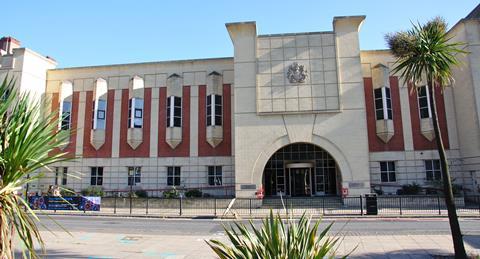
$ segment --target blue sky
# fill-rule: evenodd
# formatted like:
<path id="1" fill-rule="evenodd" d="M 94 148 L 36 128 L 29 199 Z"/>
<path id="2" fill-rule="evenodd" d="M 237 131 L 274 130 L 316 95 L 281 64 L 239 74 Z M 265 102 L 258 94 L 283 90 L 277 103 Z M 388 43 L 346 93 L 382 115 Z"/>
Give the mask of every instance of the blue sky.
<path id="1" fill-rule="evenodd" d="M 226 1 L 147 1 L 139 0 L 123 1 L 119 0 L 45 1 L 3 1 L 0 28 L 0 36 L 10 35 L 21 41 L 24 46 L 56 59 L 61 67 L 97 65 L 185 59 L 233 56 L 233 48 L 224 24 L 228 22 L 249 21 L 257 21 L 257 34 L 262 34 L 332 30 L 332 20 L 333 16 L 356 15 L 366 15 L 367 18 L 361 29 L 361 49 L 381 49 L 386 47 L 383 38 L 384 33 L 410 28 L 410 21 L 424 21 L 438 15 L 443 16 L 451 26 L 464 17 L 477 5 L 478 1 L 464 0 L 460 1 L 432 0 L 377 1 L 371 0 L 353 1 L 308 1 L 264 1 L 258 0 Z"/>

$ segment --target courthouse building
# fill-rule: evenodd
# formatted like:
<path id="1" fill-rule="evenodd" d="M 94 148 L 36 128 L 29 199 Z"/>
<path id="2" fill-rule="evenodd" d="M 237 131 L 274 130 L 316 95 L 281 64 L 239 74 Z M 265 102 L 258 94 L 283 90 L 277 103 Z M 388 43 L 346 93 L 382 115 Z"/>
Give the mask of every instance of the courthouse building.
<path id="1" fill-rule="evenodd" d="M 49 185 L 62 185 L 80 191 L 90 186 L 100 186 L 105 190 L 143 189 L 155 195 L 174 186 L 179 189 L 198 189 L 214 195 L 234 195 L 238 197 L 253 197 L 262 189 L 266 196 L 286 195 L 291 196 L 352 195 L 368 194 L 374 189 L 393 194 L 404 184 L 415 183 L 431 187 L 441 180 L 440 167 L 434 136 L 427 89 L 423 87 L 416 93 L 410 92 L 402 78 L 391 73 L 394 59 L 388 50 L 360 50 L 358 33 L 366 16 L 334 17 L 332 31 L 258 35 L 256 22 L 229 23 L 225 25 L 234 46 L 233 57 L 80 67 L 55 69 L 57 62 L 20 46 L 20 42 L 10 37 L 1 38 L 0 77 L 15 76 L 19 89 L 33 93 L 35 98 L 49 101 L 45 113 L 56 112 L 60 119 L 58 129 L 70 132 L 70 141 L 62 149 L 76 160 L 53 165 L 53 172 L 45 171 L 47 176 L 31 186 L 33 190 L 46 191 Z M 452 27 L 449 32 L 454 40 L 466 42 L 470 54 L 461 58 L 463 65 L 454 69 L 455 87 L 436 94 L 440 124 L 454 183 L 461 185 L 469 192 L 478 193 L 480 177 L 480 35 L 479 7 Z"/>

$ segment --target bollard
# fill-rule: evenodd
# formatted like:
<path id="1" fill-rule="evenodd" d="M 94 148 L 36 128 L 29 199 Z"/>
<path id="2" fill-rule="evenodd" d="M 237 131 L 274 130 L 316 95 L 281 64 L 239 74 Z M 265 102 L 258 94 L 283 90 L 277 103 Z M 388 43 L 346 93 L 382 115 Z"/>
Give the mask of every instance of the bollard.
<path id="1" fill-rule="evenodd" d="M 116 214 L 116 210 L 117 200 L 117 195 L 119 194 L 115 193 L 114 194 L 114 214 Z"/>
<path id="2" fill-rule="evenodd" d="M 179 200 L 179 215 L 182 216 L 182 197 L 180 197 Z"/>
<path id="3" fill-rule="evenodd" d="M 438 210 L 438 214 L 441 215 L 440 199 L 440 198 L 439 194 L 438 196 L 437 194 L 437 198 Z"/>
<path id="4" fill-rule="evenodd" d="M 361 195 L 360 196 L 360 207 L 361 211 L 360 215 L 363 216 L 364 215 L 363 210 L 363 199 Z"/>
<path id="5" fill-rule="evenodd" d="M 147 195 L 146 200 L 146 215 L 148 215 L 149 211 L 149 199 Z"/>
<path id="6" fill-rule="evenodd" d="M 399 203 L 400 215 L 403 215 L 402 208 L 402 198 L 403 197 L 399 196 Z"/>
<path id="7" fill-rule="evenodd" d="M 214 215 L 216 218 L 217 214 L 217 200 L 218 199 L 214 198 Z"/>

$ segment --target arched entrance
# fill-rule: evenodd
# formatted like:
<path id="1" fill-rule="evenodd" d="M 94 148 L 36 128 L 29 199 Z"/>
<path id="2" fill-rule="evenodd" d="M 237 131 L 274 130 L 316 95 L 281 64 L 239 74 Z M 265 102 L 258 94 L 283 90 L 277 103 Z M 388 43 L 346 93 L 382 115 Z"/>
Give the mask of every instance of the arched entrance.
<path id="1" fill-rule="evenodd" d="M 263 174 L 263 184 L 266 196 L 277 196 L 281 194 L 288 196 L 300 196 L 338 195 L 341 181 L 337 164 L 333 157 L 325 150 L 315 145 L 308 143 L 294 143 L 283 147 L 274 153 L 270 158 L 265 166 Z"/>

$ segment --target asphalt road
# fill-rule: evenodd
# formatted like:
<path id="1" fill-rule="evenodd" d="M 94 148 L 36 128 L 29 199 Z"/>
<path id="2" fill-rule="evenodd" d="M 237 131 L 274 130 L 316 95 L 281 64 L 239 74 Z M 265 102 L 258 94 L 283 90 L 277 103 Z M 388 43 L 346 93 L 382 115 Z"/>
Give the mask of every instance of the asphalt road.
<path id="1" fill-rule="evenodd" d="M 202 219 L 170 219 L 148 218 L 107 217 L 87 216 L 70 216 L 55 215 L 50 217 L 40 216 L 43 226 L 55 231 L 61 230 L 57 223 L 72 232 L 79 231 L 93 233 L 113 233 L 130 234 L 163 235 L 167 236 L 174 235 L 185 236 L 196 235 L 210 235 L 224 231 L 222 225 L 227 225 L 231 224 L 232 220 Z M 324 219 L 321 225 L 325 226 L 334 221 L 332 232 L 350 236 L 365 235 L 429 235 L 450 234 L 449 226 L 447 218 L 391 218 L 383 219 L 379 218 L 349 219 L 342 219 Z M 461 218 L 460 223 L 464 235 L 480 235 L 480 218 Z M 260 220 L 254 220 L 255 225 L 260 224 Z"/>

